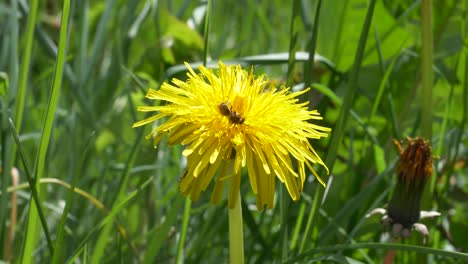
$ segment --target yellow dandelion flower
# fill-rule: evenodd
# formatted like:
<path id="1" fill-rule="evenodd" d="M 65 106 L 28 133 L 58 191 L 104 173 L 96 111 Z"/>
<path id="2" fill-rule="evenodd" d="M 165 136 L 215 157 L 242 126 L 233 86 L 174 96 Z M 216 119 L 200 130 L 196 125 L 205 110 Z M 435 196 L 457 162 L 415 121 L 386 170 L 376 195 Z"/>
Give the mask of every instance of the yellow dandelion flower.
<path id="1" fill-rule="evenodd" d="M 275 184 L 276 178 L 286 185 L 287 190 L 294 201 L 299 199 L 306 177 L 306 167 L 313 173 L 320 183 L 324 184 L 311 165 L 315 163 L 326 166 L 309 142 L 309 139 L 319 139 L 327 136 L 331 129 L 310 123 L 311 120 L 323 119 L 316 110 L 311 111 L 307 109 L 307 102 L 299 103 L 297 97 L 309 90 L 291 92 L 289 88 L 267 88 L 268 82 L 264 76 L 254 77 L 253 70 L 249 73 L 238 66 L 227 66 L 220 62 L 218 72 L 199 66 L 199 75 L 186 63 L 188 70 L 188 81 L 173 79 L 172 84 L 164 83 L 159 90 L 150 89 L 146 95 L 149 99 L 166 101 L 166 105 L 138 107 L 138 111 L 158 113 L 153 116 L 135 123 L 132 127 L 138 127 L 168 116 L 168 120 L 158 126 L 148 135 L 147 139 L 154 137 L 154 145 L 167 133 L 169 145 L 180 144 L 187 146 L 182 154 L 187 158 L 187 169 L 180 181 L 180 192 L 194 200 L 198 199 L 202 191 L 206 190 L 212 179 L 217 177 L 211 197 L 211 202 L 218 202 L 221 198 L 225 182 L 230 184 L 228 204 L 230 208 L 234 207 L 240 186 L 242 169 L 246 168 L 252 189 L 256 196 L 258 209 L 262 209 L 264 205 L 273 208 Z M 297 173 L 294 167 L 295 162 Z"/>

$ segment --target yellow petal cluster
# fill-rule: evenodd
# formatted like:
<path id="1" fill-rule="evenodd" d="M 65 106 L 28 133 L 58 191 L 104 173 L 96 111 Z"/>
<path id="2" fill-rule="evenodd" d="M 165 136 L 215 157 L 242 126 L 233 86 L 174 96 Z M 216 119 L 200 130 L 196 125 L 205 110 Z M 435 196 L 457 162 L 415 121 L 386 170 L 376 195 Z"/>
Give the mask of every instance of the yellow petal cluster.
<path id="1" fill-rule="evenodd" d="M 271 209 L 274 204 L 275 179 L 284 183 L 293 200 L 298 201 L 306 178 L 306 167 L 313 173 L 320 183 L 324 184 L 311 165 L 315 163 L 326 166 L 309 142 L 309 139 L 319 139 L 328 135 L 331 129 L 311 123 L 322 118 L 316 110 L 310 111 L 307 107 L 307 102 L 299 103 L 297 97 L 309 90 L 291 92 L 289 88 L 268 88 L 268 80 L 263 76 L 255 77 L 253 71 L 247 72 L 239 66 L 228 66 L 220 62 L 218 71 L 200 66 L 198 75 L 187 63 L 188 78 L 185 82 L 174 78 L 171 83 L 164 83 L 159 90 L 150 89 L 145 97 L 166 102 L 157 106 L 142 106 L 137 109 L 144 112 L 157 112 L 154 116 L 135 123 L 133 127 L 141 126 L 163 118 L 168 117 L 148 135 L 147 139 L 154 137 L 154 145 L 167 133 L 169 145 L 182 144 L 186 147 L 182 154 L 187 158 L 187 169 L 180 181 L 180 192 L 196 201 L 202 192 L 207 189 L 211 181 L 215 179 L 211 199 L 212 203 L 221 200 L 225 184 L 229 184 L 229 207 L 233 207 L 240 189 L 242 170 L 247 172 L 251 187 L 257 198 L 257 207 L 262 210 L 265 205 Z"/>

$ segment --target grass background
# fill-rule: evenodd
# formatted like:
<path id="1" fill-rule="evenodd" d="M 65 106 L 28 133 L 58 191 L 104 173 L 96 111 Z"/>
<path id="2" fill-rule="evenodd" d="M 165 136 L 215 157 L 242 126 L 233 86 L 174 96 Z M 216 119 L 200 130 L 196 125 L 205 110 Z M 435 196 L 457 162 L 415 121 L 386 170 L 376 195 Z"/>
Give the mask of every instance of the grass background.
<path id="1" fill-rule="evenodd" d="M 227 204 L 209 205 L 209 193 L 205 194 L 187 210 L 187 204 L 178 192 L 178 180 L 184 167 L 180 146 L 169 147 L 164 140 L 156 150 L 144 138 L 151 128 L 132 129 L 131 125 L 145 116 L 135 111 L 136 106 L 151 103 L 144 100 L 145 91 L 175 77 L 185 78 L 183 62 L 213 64 L 219 60 L 255 67 L 255 73 L 267 73 L 273 82 L 301 89 L 306 85 L 314 88 L 304 98 L 325 117 L 322 124 L 334 129 L 329 139 L 312 142 L 332 171 L 326 179 L 329 187 L 325 190 L 310 177 L 299 203 L 291 202 L 282 185 L 278 184 L 276 209 L 258 212 L 245 174 L 242 183 L 245 255 L 247 263 L 307 263 L 321 260 L 342 263 L 433 263 L 462 263 L 467 261 L 468 234 L 467 128 L 467 1 L 359 0 L 293 1 L 210 1 L 210 13 L 205 1 L 30 0 L 0 1 L 0 62 L 1 130 L 0 262 L 28 263 L 210 263 L 229 260 Z M 378 217 L 364 218 L 371 209 L 385 206 L 395 182 L 394 167 L 398 154 L 391 141 L 405 136 L 430 138 L 435 158 L 433 174 L 423 199 L 423 210 L 435 209 L 443 214 L 438 219 L 426 221 L 431 234 L 424 246 L 421 235 L 416 234 L 404 241 L 385 236 Z M 420 14 L 432 6 L 432 27 Z M 9 171 L 14 167 L 20 171 L 17 184 Z M 427 36 L 421 33 L 432 32 L 433 49 Z M 316 61 L 308 60 L 307 52 L 315 53 Z"/>

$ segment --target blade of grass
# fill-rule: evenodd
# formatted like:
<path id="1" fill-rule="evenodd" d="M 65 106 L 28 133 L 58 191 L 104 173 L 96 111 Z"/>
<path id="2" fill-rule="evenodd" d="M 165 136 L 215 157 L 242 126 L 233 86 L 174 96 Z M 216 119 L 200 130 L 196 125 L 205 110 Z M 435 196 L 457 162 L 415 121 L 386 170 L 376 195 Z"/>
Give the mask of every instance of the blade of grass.
<path id="1" fill-rule="evenodd" d="M 318 210 L 322 217 L 326 219 L 329 224 L 333 226 L 333 227 L 336 231 L 335 232 L 344 237 L 351 243 L 356 243 L 352 236 L 348 233 L 346 228 L 335 221 L 335 218 L 329 216 L 329 215 L 322 207 Z M 364 257 L 365 263 L 371 264 L 374 264 L 368 253 L 364 250 L 360 249 L 359 248 L 355 254 L 354 252 L 354 256 L 358 254 L 362 256 L 363 259 Z M 341 251 L 340 254 L 341 256 Z"/>
<path id="2" fill-rule="evenodd" d="M 72 201 L 73 194 L 75 190 L 75 186 L 77 185 L 78 177 L 80 172 L 75 170 L 70 188 L 68 192 L 68 196 L 66 200 L 65 207 L 62 214 L 59 224 L 57 228 L 57 235 L 55 240 L 54 249 L 55 247 L 55 252 L 52 258 L 52 263 L 54 264 L 63 263 L 63 253 L 66 251 L 62 248 L 65 243 L 63 243 L 65 230 L 65 226 L 68 215 Z M 83 169 L 87 154 L 94 139 L 94 133 L 92 133 L 85 144 L 84 149 L 79 168 Z"/>
<path id="3" fill-rule="evenodd" d="M 342 39 L 344 27 L 345 19 L 349 4 L 352 1 L 346 0 L 344 0 L 342 4 L 342 11 L 339 15 L 338 24 L 339 25 L 337 31 L 336 37 L 333 50 L 333 54 L 331 58 L 336 65 L 340 65 L 340 63 L 341 57 L 343 53 L 342 49 L 340 49 L 340 44 L 342 43 Z"/>
<path id="4" fill-rule="evenodd" d="M 382 184 L 385 179 L 394 169 L 396 162 L 396 160 L 380 174 L 373 178 L 372 181 L 367 184 L 365 189 L 358 193 L 354 196 L 348 199 L 348 201 L 343 204 L 338 212 L 335 213 L 333 223 L 329 222 L 326 226 L 321 228 L 319 235 L 320 244 L 324 244 L 328 243 L 331 238 L 335 235 L 334 223 L 341 223 L 344 219 L 348 219 L 351 215 L 361 209 L 363 204 L 372 199 L 375 194 L 375 190 L 378 189 L 377 186 Z"/>
<path id="5" fill-rule="evenodd" d="M 265 238 L 260 231 L 261 227 L 256 222 L 252 213 L 253 212 L 249 210 L 248 205 L 245 201 L 241 196 L 242 206 L 242 213 L 244 221 L 248 229 L 256 243 L 260 244 L 262 246 L 263 250 L 270 250 L 271 248 L 267 242 Z M 267 252 L 269 253 L 271 257 L 271 251 Z"/>
<path id="6" fill-rule="evenodd" d="M 401 27 L 402 22 L 406 19 L 408 19 L 421 3 L 421 0 L 416 0 L 394 21 L 394 23 L 387 31 L 382 34 L 381 41 L 382 43 L 385 42 L 388 37 L 390 37 L 395 30 Z M 365 59 L 370 55 L 371 55 L 375 48 L 377 48 L 374 46 L 378 44 L 376 43 L 369 47 L 364 55 L 364 59 Z"/>
<path id="7" fill-rule="evenodd" d="M 85 75 L 88 65 L 87 50 L 88 46 L 89 34 L 89 0 L 83 0 L 78 7 L 79 11 L 77 12 L 78 18 L 79 37 L 80 43 L 78 47 L 76 58 L 76 62 L 75 66 L 77 79 L 77 86 L 80 87 L 86 82 Z"/>
<path id="8" fill-rule="evenodd" d="M 305 203 L 301 203 L 296 223 L 294 229 L 291 239 L 291 243 L 289 248 L 290 250 L 294 250 L 299 240 L 299 233 L 302 226 L 302 222 L 304 218 L 306 205 Z"/>
<path id="9" fill-rule="evenodd" d="M 26 177 L 30 188 L 31 189 L 33 201 L 37 204 L 40 205 L 40 201 L 38 189 L 39 184 L 37 182 L 33 177 L 31 172 L 29 168 L 30 168 L 29 164 L 26 160 L 26 155 L 24 151 L 16 129 L 13 121 L 9 118 L 10 127 L 13 136 L 24 168 Z M 42 226 L 48 245 L 50 253 L 53 254 L 54 250 L 53 249 L 53 245 L 50 234 L 44 214 L 41 206 L 38 206 L 37 207 L 37 213 L 39 216 L 40 223 Z"/>
<path id="10" fill-rule="evenodd" d="M 333 171 L 334 163 L 336 159 L 338 148 L 341 142 L 343 136 L 348 114 L 354 99 L 354 95 L 356 92 L 358 83 L 359 73 L 361 66 L 367 40 L 368 33 L 370 28 L 376 0 L 371 0 L 367 12 L 362 31 L 360 37 L 356 53 L 356 56 L 353 67 L 351 70 L 349 86 L 345 95 L 343 105 L 340 111 L 340 114 L 332 133 L 332 136 L 325 162 L 332 173 Z M 306 241 L 310 240 L 311 228 L 315 218 L 316 213 L 322 201 L 322 196 L 325 191 L 321 188 L 317 188 L 314 197 L 306 227 L 299 251 L 301 253 L 305 248 Z M 312 248 L 315 244 L 314 242 L 309 244 Z"/>
<path id="11" fill-rule="evenodd" d="M 340 143 L 343 136 L 348 114 L 352 104 L 354 100 L 354 96 L 357 90 L 359 74 L 361 66 L 366 43 L 368 34 L 374 11 L 375 4 L 376 0 L 371 0 L 369 5 L 364 24 L 359 41 L 359 42 L 353 67 L 350 76 L 349 87 L 346 92 L 341 110 L 333 132 L 329 150 L 326 159 L 326 163 L 330 171 L 333 171 L 334 163 L 336 159 L 337 151 Z"/>
<path id="12" fill-rule="evenodd" d="M 322 2 L 323 1 L 319 0 L 318 1 L 316 5 L 315 16 L 313 26 L 309 35 L 308 47 L 309 55 L 308 61 L 304 64 L 304 79 L 305 87 L 310 87 L 312 84 L 313 77 L 312 75 L 313 71 L 312 71 L 315 60 L 315 53 L 317 44 L 317 40 L 318 34 L 319 34 L 318 29 L 320 10 Z M 308 93 L 311 94 L 313 93 Z"/>
<path id="13" fill-rule="evenodd" d="M 182 206 L 182 201 L 185 201 L 180 196 L 176 196 L 175 200 L 171 206 L 170 210 L 166 213 L 166 217 L 164 223 L 146 234 L 152 238 L 148 243 L 149 246 L 143 259 L 143 264 L 155 263 L 155 257 L 158 255 L 159 251 L 166 240 L 167 234 L 169 233 L 170 229 L 174 224 L 176 222 L 178 213 L 179 213 Z M 174 263 L 178 263 L 177 261 Z"/>
<path id="14" fill-rule="evenodd" d="M 350 244 L 338 245 L 327 247 L 322 247 L 314 248 L 305 252 L 301 255 L 294 258 L 290 259 L 285 263 L 299 263 L 303 260 L 307 259 L 311 256 L 317 253 L 334 252 L 341 250 L 368 249 L 391 250 L 407 251 L 410 252 L 415 252 L 423 254 L 428 254 L 445 257 L 452 258 L 455 262 L 462 261 L 468 261 L 468 254 L 459 252 L 435 249 L 427 247 L 400 244 L 382 243 L 360 243 L 356 244 Z"/>
<path id="15" fill-rule="evenodd" d="M 439 138 L 438 145 L 433 154 L 436 157 L 440 157 L 443 150 L 444 144 L 445 139 L 446 141 L 446 134 L 448 121 L 450 117 L 450 113 L 452 112 L 453 99 L 454 91 L 454 85 L 449 84 L 448 82 L 444 82 L 445 85 L 449 85 L 449 92 L 448 96 L 443 119 L 439 133 Z M 435 190 L 437 180 L 443 175 L 440 175 L 438 170 L 434 170 L 434 177 L 431 177 L 430 182 L 430 186 L 429 190 L 432 194 Z M 454 145 L 455 147 L 455 153 L 453 162 L 457 161 L 455 160 L 458 152 L 458 144 L 461 142 L 457 140 Z M 441 160 L 437 159 L 433 162 L 435 162 L 435 167 L 439 167 Z M 459 136 L 463 134 L 460 129 Z M 450 171 L 447 175 L 451 175 Z M 447 177 L 446 176 L 447 180 L 451 177 Z M 448 180 L 446 183 L 448 184 Z M 451 163 L 449 164 L 455 164 Z"/>
<path id="16" fill-rule="evenodd" d="M 30 10 L 27 21 L 26 32 L 25 47 L 21 65 L 21 68 L 18 86 L 15 107 L 15 116 L 14 114 L 16 128 L 19 134 L 21 131 L 23 117 L 24 105 L 27 84 L 29 73 L 33 41 L 34 37 L 34 28 L 36 23 L 36 19 L 38 8 L 38 0 L 31 0 Z"/>
<path id="17" fill-rule="evenodd" d="M 455 165 L 457 161 L 458 157 L 460 151 L 463 147 L 462 141 L 464 133 L 466 129 L 466 124 L 468 121 L 468 47 L 465 45 L 463 50 L 461 62 L 459 65 L 464 68 L 463 76 L 463 80 L 462 84 L 463 90 L 462 95 L 464 95 L 462 101 L 462 114 L 461 121 L 458 126 L 458 133 L 454 143 L 455 149 L 453 157 L 450 162 L 452 165 L 446 175 L 452 175 Z M 464 40 L 466 37 L 466 31 L 468 28 L 468 17 L 464 16 L 464 23 L 462 23 L 462 36 Z M 446 176 L 443 189 L 446 193 L 450 187 L 450 183 L 451 177 Z M 468 9 L 468 2 L 464 1 L 463 10 L 465 14 Z M 431 181 L 431 186 L 436 184 L 432 182 L 436 180 L 433 178 Z"/>
<path id="18" fill-rule="evenodd" d="M 432 67 L 433 61 L 433 46 L 432 23 L 432 0 L 422 0 L 421 7 L 421 28 L 422 37 L 421 64 L 422 73 L 421 110 L 421 135 L 428 140 L 432 140 L 432 116 L 433 118 L 432 110 L 433 106 L 432 101 L 433 73 Z"/>
<path id="19" fill-rule="evenodd" d="M 41 179 L 44 173 L 45 161 L 53 126 L 59 93 L 61 87 L 65 60 L 68 28 L 68 24 L 70 9 L 70 0 L 64 0 L 61 20 L 61 24 L 59 40 L 58 53 L 53 82 L 45 117 L 36 165 L 35 176 L 35 185 Z M 29 212 L 28 222 L 26 230 L 26 237 L 22 255 L 22 263 L 32 263 L 33 252 L 37 242 L 38 237 L 37 236 L 38 232 L 36 230 L 37 226 L 37 213 L 41 206 L 40 199 L 37 202 L 31 201 Z M 50 244 L 50 251 L 53 252 L 52 244 Z M 39 189 L 37 194 L 40 194 Z"/>
<path id="20" fill-rule="evenodd" d="M 387 76 L 387 71 L 389 75 L 393 70 L 394 65 L 397 60 L 399 54 L 403 51 L 404 45 L 406 41 L 403 41 L 401 46 L 399 50 L 395 54 L 395 59 L 391 62 L 390 69 L 385 70 L 383 52 L 381 46 L 381 42 L 380 37 L 377 30 L 375 30 L 375 38 L 376 42 L 375 43 L 379 60 L 379 66 L 381 73 L 384 73 L 384 78 L 382 81 L 383 83 L 385 78 L 389 78 L 391 76 Z M 398 124 L 391 94 L 390 86 L 385 79 L 385 85 L 383 88 L 386 93 L 387 97 L 386 97 L 389 109 L 391 119 L 392 123 L 393 135 L 394 138 L 400 139 L 398 131 Z M 381 88 L 379 85 L 379 93 L 381 92 Z M 370 123 L 370 119 L 369 121 L 368 123 Z"/>
<path id="21" fill-rule="evenodd" d="M 90 81 L 90 76 L 95 69 L 99 58 L 101 58 L 104 51 L 105 43 L 109 42 L 108 41 L 108 36 L 109 32 L 105 32 L 109 30 L 108 25 L 112 18 L 112 14 L 117 5 L 116 4 L 117 0 L 106 0 L 106 5 L 98 23 L 94 36 L 94 40 L 91 47 L 91 55 L 88 60 L 88 64 L 86 68 L 85 67 L 85 72 L 83 76 L 83 80 L 87 80 Z M 89 87 L 93 87 L 91 84 Z"/>
<path id="22" fill-rule="evenodd" d="M 11 0 L 11 11 L 6 22 L 9 26 L 9 42 L 8 38 L 3 39 L 5 50 L 8 50 L 9 56 L 8 73 L 7 77 L 2 79 L 6 80 L 4 88 L 6 88 L 4 92 L 0 96 L 3 100 L 2 104 L 1 123 L 2 121 L 1 138 L 2 151 L 1 156 L 3 170 L 0 171 L 2 185 L 1 189 L 4 193 L 11 178 L 11 172 L 16 154 L 14 148 L 8 127 L 8 116 L 6 113 L 10 111 L 9 106 L 11 102 L 15 99 L 18 80 L 19 56 L 18 50 L 19 44 L 18 5 L 18 1 L 14 0 Z M 2 213 L 0 216 L 0 237 L 5 237 L 6 228 L 6 214 Z M 0 212 L 8 212 L 8 200 L 6 196 L 0 198 Z M 7 97 L 3 95 L 7 93 Z M 7 45 L 7 40 L 9 45 Z"/>
<path id="23" fill-rule="evenodd" d="M 142 141 L 143 135 L 144 130 L 139 130 L 137 134 L 136 138 L 126 162 L 125 167 L 120 178 L 118 185 L 118 191 L 114 197 L 111 211 L 114 211 L 114 209 L 117 204 L 124 196 L 130 174 L 130 170 L 133 166 L 135 162 L 137 155 L 139 149 Z M 100 263 L 101 259 L 104 254 L 107 243 L 111 229 L 112 225 L 106 225 L 103 229 L 99 236 L 95 246 L 93 254 L 91 257 L 91 263 Z"/>
<path id="24" fill-rule="evenodd" d="M 125 197 L 121 199 L 121 201 L 115 203 L 115 205 L 112 209 L 106 216 L 106 217 L 99 222 L 95 227 L 91 229 L 84 239 L 82 239 L 80 244 L 72 255 L 67 263 L 74 263 L 74 259 L 83 251 L 91 237 L 99 230 L 107 226 L 111 226 L 110 223 L 115 220 L 115 219 L 122 209 L 124 209 L 127 204 L 133 199 L 145 188 L 152 182 L 153 178 L 151 177 L 139 186 L 138 185 L 138 189 L 132 192 Z M 93 262 L 91 258 L 90 263 L 102 263 L 100 262 Z M 122 227 L 118 225 L 119 230 Z M 125 232 L 121 233 L 122 234 L 126 234 Z M 105 237 L 109 239 L 109 236 Z M 126 239 L 126 237 L 123 238 Z"/>
<path id="25" fill-rule="evenodd" d="M 206 66 L 207 64 L 207 60 L 209 52 L 209 35 L 211 19 L 211 4 L 212 6 L 211 0 L 209 0 L 207 1 L 205 17 L 204 32 L 204 47 L 203 62 L 203 66 Z"/>
<path id="26" fill-rule="evenodd" d="M 316 90 L 320 92 L 324 95 L 328 97 L 331 101 L 339 107 L 343 106 L 343 100 L 334 93 L 331 89 L 324 85 L 317 83 L 313 83 L 311 87 Z M 362 118 L 352 109 L 350 109 L 349 112 L 351 116 L 364 131 L 368 137 L 372 140 L 372 143 L 379 145 L 378 140 L 374 134 L 372 133 L 370 128 Z"/>
<path id="27" fill-rule="evenodd" d="M 386 86 L 388 85 L 388 81 L 392 72 L 399 55 L 404 47 L 404 45 L 402 45 L 398 51 L 396 53 L 388 68 L 386 70 L 383 64 L 383 56 L 382 51 L 381 49 L 377 31 L 375 31 L 376 37 L 376 46 L 378 51 L 379 57 L 379 66 L 381 70 L 384 75 L 379 85 L 377 93 L 372 105 L 371 111 L 368 118 L 367 123 L 371 124 L 379 106 Z"/>
<path id="28" fill-rule="evenodd" d="M 377 93 L 373 101 L 370 114 L 369 115 L 366 123 L 368 126 L 372 126 L 373 119 L 382 100 L 383 95 L 386 90 L 389 86 L 388 82 L 394 67 L 399 55 L 404 47 L 404 41 L 400 48 L 395 54 L 393 59 L 387 69 L 385 69 L 382 51 L 380 43 L 380 39 L 377 30 L 374 30 L 375 34 L 374 34 L 376 41 L 376 47 L 378 55 L 379 61 L 379 66 L 380 70 L 383 75 L 378 88 Z M 373 151 L 374 155 L 374 159 L 376 162 L 376 166 L 378 170 L 382 171 L 382 165 L 379 170 L 379 165 L 378 161 L 385 161 L 380 154 L 383 152 L 383 147 L 379 144 L 375 144 L 371 145 L 369 150 L 366 145 L 368 139 L 366 134 L 363 141 L 362 153 L 363 157 L 368 150 Z M 362 185 L 359 182 L 358 186 Z"/>
<path id="29" fill-rule="evenodd" d="M 228 65 L 233 64 L 237 65 L 238 64 L 245 68 L 251 65 L 267 65 L 288 63 L 289 59 L 289 52 L 284 52 L 282 53 L 274 53 L 264 54 L 242 57 L 230 60 L 223 60 L 224 63 Z M 335 67 L 334 63 L 325 57 L 319 54 L 315 54 L 314 61 L 318 61 L 323 65 L 329 70 L 337 74 L 341 75 L 342 73 L 338 72 Z M 164 79 L 170 79 L 175 75 L 186 71 L 187 67 L 183 64 L 179 64 L 171 67 L 167 69 Z M 297 62 L 307 62 L 310 57 L 308 52 L 299 51 L 295 53 L 294 60 Z M 207 68 L 217 68 L 218 66 L 217 62 L 207 62 Z M 191 67 L 195 69 L 204 62 L 198 62 L 197 61 L 189 63 Z"/>
<path id="30" fill-rule="evenodd" d="M 295 56 L 297 48 L 297 42 L 299 34 L 300 19 L 301 1 L 299 0 L 292 0 L 291 3 L 291 8 L 292 12 L 291 16 L 290 29 L 289 48 L 287 77 L 286 79 L 288 84 L 291 84 L 293 80 L 295 62 Z"/>

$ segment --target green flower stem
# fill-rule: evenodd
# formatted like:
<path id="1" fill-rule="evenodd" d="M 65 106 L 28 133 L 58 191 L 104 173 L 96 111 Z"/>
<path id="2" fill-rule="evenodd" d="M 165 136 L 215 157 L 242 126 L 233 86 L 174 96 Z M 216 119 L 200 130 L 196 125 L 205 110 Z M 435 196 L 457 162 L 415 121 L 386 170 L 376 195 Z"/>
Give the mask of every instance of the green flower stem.
<path id="1" fill-rule="evenodd" d="M 244 263 L 244 257 L 243 234 L 243 224 L 242 215 L 241 202 L 240 191 L 235 202 L 235 207 L 229 210 L 229 233 L 230 255 L 230 264 L 240 264 Z"/>
<path id="2" fill-rule="evenodd" d="M 190 198 L 186 198 L 185 201 L 184 213 L 183 218 L 181 235 L 179 240 L 175 263 L 183 263 L 183 255 L 184 257 L 183 251 L 185 243 L 186 234 L 187 234 L 188 227 L 190 216 L 191 206 L 191 202 Z"/>

